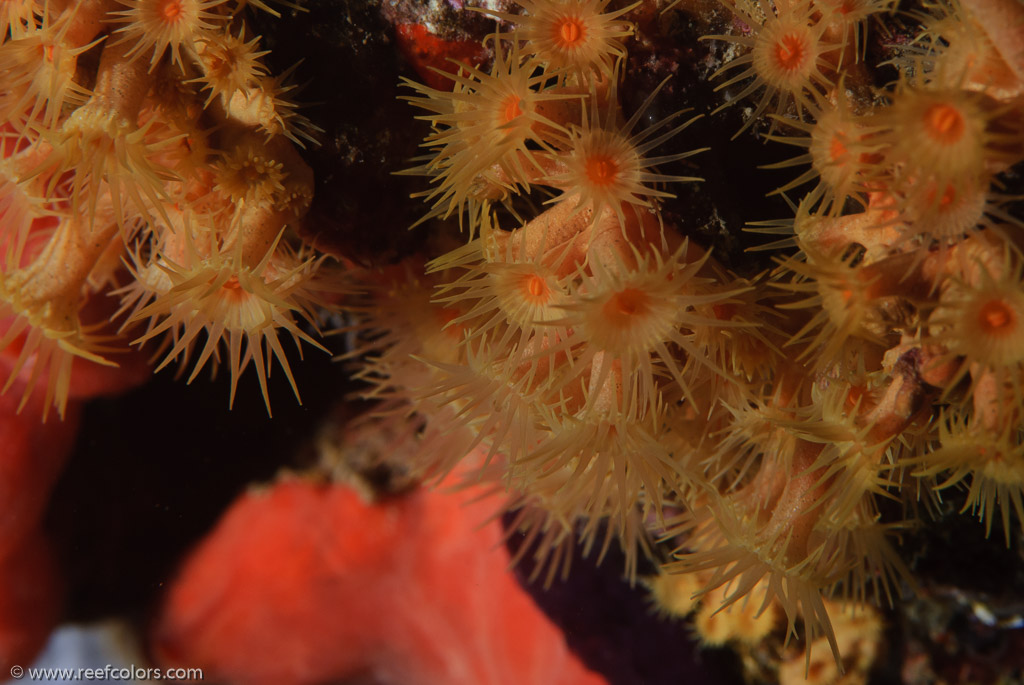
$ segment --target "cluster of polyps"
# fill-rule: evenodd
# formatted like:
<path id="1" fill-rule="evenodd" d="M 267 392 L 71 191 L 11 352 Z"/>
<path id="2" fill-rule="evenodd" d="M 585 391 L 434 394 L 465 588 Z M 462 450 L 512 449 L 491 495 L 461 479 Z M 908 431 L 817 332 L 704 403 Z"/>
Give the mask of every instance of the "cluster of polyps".
<path id="1" fill-rule="evenodd" d="M 837 592 L 860 599 L 869 591 L 891 598 L 893 578 L 907 574 L 888 539 L 900 526 L 880 523 L 878 496 L 905 500 L 908 519 L 917 514 L 916 498 L 962 482 L 971 484 L 964 509 L 978 510 L 988 529 L 1000 515 L 1009 543 L 1012 509 L 1023 522 L 1024 471 L 1019 466 L 1024 413 L 1024 324 L 1021 226 L 999 193 L 1001 172 L 1024 159 L 1024 67 L 1019 54 L 1024 12 L 1017 3 L 936 3 L 910 19 L 921 23 L 919 36 L 899 60 L 900 78 L 883 90 L 873 90 L 857 41 L 858 22 L 889 3 L 847 3 L 846 24 L 830 2 L 725 2 L 753 35 L 732 39 L 751 46 L 746 95 L 763 86 L 758 112 L 774 97 L 798 101 L 796 118 L 773 116 L 772 130 L 787 126 L 802 132 L 798 138 L 768 137 L 807 149 L 804 155 L 773 167 L 812 166 L 783 191 L 817 179 L 776 247 L 796 247 L 773 276 L 774 286 L 791 296 L 774 300 L 796 362 L 777 365 L 755 403 L 731 408 L 711 461 L 719 487 L 706 493 L 708 509 L 688 515 L 675 532 L 688 536 L 675 571 L 715 569 L 710 585 L 730 587 L 727 604 L 757 592 L 763 607 L 778 599 L 791 619 L 801 612 L 813 631 L 822 628 L 836 650 L 822 598 Z M 779 69 L 784 64 L 792 75 L 803 69 L 808 76 L 787 82 Z"/>
<path id="2" fill-rule="evenodd" d="M 175 359 L 184 364 L 206 334 L 194 371 L 221 360 L 220 340 L 225 340 L 233 394 L 238 374 L 253 360 L 265 395 L 270 360 L 276 357 L 291 378 L 277 331 L 316 344 L 298 326 L 297 319 L 310 319 L 315 300 L 307 287 L 316 267 L 309 254 L 291 249 L 282 231 L 303 217 L 312 195 L 312 174 L 292 145 L 312 131 L 283 97 L 290 88 L 266 71 L 256 37 L 248 36 L 238 6 L 225 0 L 99 0 L 87 2 L 16 0 L 0 7 L 0 117 L 4 122 L 0 146 L 0 349 L 10 360 L 7 387 L 20 377 L 26 398 L 38 383 L 46 388 L 47 401 L 62 414 L 71 384 L 74 358 L 114 366 L 116 347 L 164 336 L 165 364 Z M 130 312 L 120 334 L 102 326 L 117 307 L 96 315 L 107 292 L 120 286 L 121 312 Z M 142 337 L 131 329 L 145 321 Z"/>
<path id="3" fill-rule="evenodd" d="M 748 128 L 776 102 L 769 138 L 806 148 L 806 154 L 777 166 L 812 165 L 787 191 L 818 178 L 785 228 L 760 229 L 786 235 L 771 246 L 794 248 L 772 275 L 745 279 L 729 272 L 658 218 L 664 182 L 696 180 L 655 171 L 690 154 L 657 157 L 656 148 L 682 129 L 668 120 L 637 132 L 644 110 L 622 114 L 615 97 L 624 28 L 584 67 L 548 54 L 536 35 L 585 41 L 588 22 L 622 22 L 618 14 L 592 19 L 598 3 L 567 1 L 525 4 L 525 16 L 500 15 L 518 28 L 492 39 L 498 56 L 490 73 L 475 68 L 455 75 L 451 94 L 413 84 L 413 101 L 433 127 L 418 172 L 431 178 L 432 217 L 464 215 L 477 238 L 432 262 L 423 284 L 436 289 L 429 307 L 403 299 L 400 281 L 387 278 L 372 291 L 366 329 L 390 331 L 362 348 L 378 354 L 370 377 L 376 389 L 427 416 L 425 468 L 444 471 L 481 441 L 490 450 L 480 473 L 518 493 L 519 518 L 553 564 L 575 535 L 594 543 L 603 518 L 631 555 L 645 546 L 651 522 L 680 545 L 669 573 L 697 573 L 725 606 L 750 598 L 760 613 L 781 606 L 791 634 L 802 615 L 808 639 L 822 634 L 837 652 L 827 598 L 893 598 L 895 580 L 907 574 L 891 541 L 901 525 L 881 522 L 878 497 L 904 498 L 911 513 L 919 494 L 970 479 L 969 502 L 991 523 L 993 508 L 1022 509 L 1021 429 L 1024 359 L 1020 226 L 994 191 L 1001 172 L 1024 157 L 1019 54 L 982 3 L 973 17 L 957 4 L 940 4 L 923 16 L 920 38 L 907 50 L 898 84 L 872 92 L 861 46 L 871 14 L 889 9 L 890 2 L 723 1 L 736 17 L 734 42 L 750 49 L 722 70 L 746 67 L 722 86 L 748 81 L 739 96 L 761 93 Z M 394 339 L 403 316 L 412 317 L 423 336 L 412 350 Z M 542 212 L 523 202 L 539 186 L 554 189 Z M 775 133 L 786 127 L 802 132 L 795 139 Z M 424 363 L 410 366 L 397 348 Z M 667 503 L 680 515 L 664 521 Z"/>
<path id="4" fill-rule="evenodd" d="M 412 172 L 428 176 L 435 187 L 423 194 L 433 205 L 430 217 L 458 214 L 474 239 L 428 265 L 429 281 L 436 289 L 428 308 L 407 299 L 407 289 L 389 278 L 373 292 L 366 327 L 385 330 L 404 318 L 425 334 L 412 352 L 422 362 L 412 368 L 396 350 L 408 353 L 408 345 L 385 333 L 362 349 L 378 353 L 371 373 L 378 395 L 388 391 L 413 402 L 440 428 L 426 468 L 443 472 L 477 443 L 486 443 L 490 459 L 482 470 L 507 484 L 546 515 L 524 514 L 547 540 L 546 550 L 572 540 L 582 520 L 584 540 L 594 542 L 601 519 L 611 518 L 611 530 L 636 548 L 646 509 L 660 519 L 664 492 L 674 491 L 683 475 L 672 451 L 667 415 L 708 412 L 716 392 L 740 392 L 706 342 L 746 327 L 749 286 L 719 271 L 706 253 L 662 224 L 657 205 L 667 183 L 699 180 L 658 170 L 697 151 L 658 156 L 659 147 L 686 128 L 678 113 L 646 129 L 640 126 L 653 96 L 635 112 L 623 115 L 616 95 L 624 39 L 633 29 L 618 12 L 604 13 L 606 2 L 530 3 L 513 32 L 489 37 L 497 55 L 490 70 L 466 68 L 453 75 L 451 92 L 410 83 L 416 92 L 406 98 L 424 111 L 433 129 L 423 144 L 430 152 Z M 527 198 L 549 205 L 524 217 Z M 514 218 L 525 217 L 518 228 L 507 232 Z M 452 435 L 469 436 L 456 446 Z"/>

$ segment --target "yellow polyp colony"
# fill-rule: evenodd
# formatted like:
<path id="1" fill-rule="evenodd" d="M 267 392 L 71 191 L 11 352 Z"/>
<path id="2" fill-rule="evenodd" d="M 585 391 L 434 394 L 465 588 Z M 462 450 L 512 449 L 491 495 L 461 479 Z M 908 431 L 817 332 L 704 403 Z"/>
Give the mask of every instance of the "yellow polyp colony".
<path id="1" fill-rule="evenodd" d="M 92 44 L 69 46 L 65 39 L 72 25 L 67 19 L 53 21 L 45 17 L 37 30 L 21 32 L 14 29 L 0 56 L 0 73 L 8 74 L 4 90 L 0 95 L 0 121 L 9 121 L 16 129 L 24 127 L 30 121 L 41 120 L 46 127 L 53 127 L 66 105 L 82 105 L 88 97 L 88 91 L 74 81 L 74 65 L 79 55 L 91 48 Z M 14 4 L 5 2 L 4 7 Z"/>
<path id="2" fill-rule="evenodd" d="M 371 288 L 365 308 L 365 352 L 375 358 L 370 395 L 408 403 L 428 418 L 421 469 L 433 477 L 446 473 L 473 447 L 483 451 L 481 477 L 493 478 L 517 492 L 517 520 L 546 545 L 538 553 L 553 567 L 565 558 L 560 551 L 577 539 L 602 554 L 616 538 L 631 550 L 648 548 L 636 502 L 661 519 L 662 492 L 683 477 L 664 444 L 663 407 L 724 372 L 707 358 L 687 364 L 686 355 L 704 356 L 692 342 L 693 326 L 710 324 L 695 308 L 729 300 L 735 290 L 719 285 L 704 253 L 663 229 L 656 200 L 670 196 L 669 185 L 697 179 L 662 172 L 659 167 L 681 162 L 695 152 L 658 156 L 660 146 L 686 129 L 676 116 L 638 131 L 654 97 L 623 117 L 614 80 L 630 25 L 600 3 L 523 3 L 523 15 L 508 16 L 517 29 L 487 41 L 496 51 L 490 72 L 470 67 L 455 75 L 451 94 L 413 84 L 418 95 L 406 98 L 423 111 L 433 128 L 424 145 L 433 153 L 411 172 L 427 175 L 438 186 L 424 195 L 436 204 L 434 217 L 457 212 L 470 226 L 472 242 L 436 259 L 428 268 L 437 289 L 429 308 L 456 310 L 449 326 L 412 342 L 398 333 L 377 334 L 386 325 L 378 314 L 399 305 L 385 289 Z M 604 56 L 573 62 L 530 32 L 551 10 L 553 23 L 537 35 L 584 42 L 605 33 Z M 541 210 L 515 230 L 506 230 L 519 200 L 528 196 Z M 392 353 L 406 348 L 422 365 L 412 369 Z M 455 333 L 440 350 L 435 340 L 443 333 Z"/>
<path id="3" fill-rule="evenodd" d="M 953 411 L 940 422 L 938 446 L 920 462 L 926 466 L 920 472 L 922 477 L 940 476 L 941 480 L 936 486 L 941 489 L 966 483 L 969 489 L 961 511 L 975 513 L 985 522 L 986 534 L 990 533 L 993 521 L 1000 520 L 1003 526 L 1006 545 L 1010 544 L 1012 528 L 1011 514 L 1024 521 L 1024 432 L 1021 428 L 1021 412 L 1015 409 L 1013 419 L 1001 421 L 1004 427 L 991 428 L 984 415 Z"/>
<path id="4" fill-rule="evenodd" d="M 648 154 L 692 124 L 699 117 L 695 117 L 678 126 L 665 130 L 681 112 L 662 120 L 639 133 L 633 132 L 657 93 L 657 88 L 642 106 L 620 127 L 615 124 L 615 109 L 607 108 L 602 112 L 596 92 L 591 92 L 591 107 L 583 110 L 582 124 L 572 127 L 572 134 L 567 144 L 568 154 L 557 157 L 551 163 L 552 171 L 547 180 L 549 185 L 562 189 L 564 199 L 575 203 L 578 210 L 586 210 L 596 221 L 608 209 L 614 211 L 623 226 L 626 221 L 623 207 L 629 207 L 633 212 L 652 207 L 651 199 L 672 196 L 669 192 L 661 189 L 665 183 L 700 181 L 697 177 L 665 175 L 656 171 L 657 166 L 682 160 L 708 149 L 704 148 L 662 157 L 649 157 Z M 614 86 L 609 97 L 616 98 Z"/>
<path id="5" fill-rule="evenodd" d="M 517 48 L 506 54 L 500 50 L 489 75 L 475 68 L 465 68 L 452 75 L 454 90 L 448 93 L 407 81 L 419 95 L 404 97 L 411 103 L 432 113 L 421 117 L 431 122 L 435 130 L 422 145 L 432 150 L 425 164 L 405 172 L 429 176 L 437 187 L 422 194 L 434 208 L 425 218 L 469 215 L 471 231 L 479 220 L 480 207 L 485 203 L 506 198 L 518 188 L 528 188 L 532 180 L 546 173 L 543 164 L 545 147 L 549 149 L 552 136 L 565 135 L 565 129 L 553 119 L 573 96 L 557 89 L 545 74 L 533 75 L 538 63 L 522 56 Z"/>
<path id="6" fill-rule="evenodd" d="M 867 193 L 868 187 L 865 183 L 871 165 L 878 161 L 877 151 L 881 147 L 873 141 L 873 134 L 877 131 L 855 115 L 845 94 L 838 94 L 835 108 L 820 113 L 814 123 L 779 117 L 776 122 L 804 133 L 802 137 L 767 135 L 767 139 L 807 149 L 806 153 L 785 161 L 764 166 L 768 169 L 781 169 L 811 165 L 808 169 L 791 181 L 779 187 L 774 193 L 785 193 L 814 179 L 819 179 L 815 187 L 805 195 L 802 202 L 808 211 L 816 209 L 822 213 L 837 215 L 841 213 L 848 199 L 856 201 Z"/>
<path id="7" fill-rule="evenodd" d="M 1004 412 L 1002 402 L 1009 392 L 1011 398 L 1024 398 L 1024 270 L 1019 253 L 1008 253 L 990 269 L 981 268 L 969 269 L 975 277 L 969 281 L 953 278 L 948 282 L 930 319 L 932 337 L 941 338 L 948 354 L 964 359 L 949 386 L 969 375 L 971 393 L 977 395 L 979 389 L 986 395 L 984 385 L 994 386 L 987 391 L 997 393 L 984 401 L 998 412 Z M 975 398 L 975 410 L 984 409 Z"/>
<path id="8" fill-rule="evenodd" d="M 778 670 L 778 681 L 780 685 L 834 685 L 870 682 L 876 659 L 884 647 L 882 619 L 878 612 L 870 606 L 855 604 L 844 605 L 830 602 L 826 604 L 835 625 L 837 642 L 843 657 L 841 663 L 834 660 L 826 640 L 820 639 L 803 649 L 789 649 L 784 655 Z"/>
<path id="9" fill-rule="evenodd" d="M 228 18 L 225 14 L 210 11 L 227 0 L 121 0 L 120 4 L 128 8 L 112 14 L 111 22 L 118 26 L 113 33 L 114 41 L 131 44 L 125 55 L 131 59 L 138 57 L 147 58 L 152 69 L 169 49 L 174 63 L 184 71 L 181 51 L 194 52 L 196 41 L 207 35 L 217 34 L 220 24 Z"/>
<path id="10" fill-rule="evenodd" d="M 5 15 L 7 26 L 0 36 L 0 102 L 4 117 L 0 171 L 0 351 L 12 361 L 2 381 L 27 399 L 37 384 L 45 387 L 47 406 L 63 414 L 74 379 L 72 359 L 117 366 L 117 352 L 153 340 L 165 363 L 195 359 L 194 370 L 228 365 L 233 401 L 240 372 L 253 363 L 269 410 L 267 376 L 274 359 L 293 381 L 279 334 L 318 347 L 310 332 L 321 299 L 311 286 L 321 264 L 288 231 L 302 220 L 312 196 L 312 173 L 289 142 L 312 131 L 282 94 L 291 88 L 270 77 L 260 60 L 259 37 L 247 33 L 237 6 L 223 0 L 102 0 L 90 3 L 43 2 L 26 14 Z M 112 294 L 120 299 L 120 312 L 109 320 L 85 314 Z M 42 45 L 46 60 L 26 58 Z"/>
<path id="11" fill-rule="evenodd" d="M 766 0 L 723 0 L 723 4 L 751 29 L 753 36 L 723 35 L 705 36 L 706 39 L 726 40 L 748 48 L 749 52 L 728 62 L 713 76 L 714 80 L 726 76 L 725 81 L 716 86 L 716 91 L 744 82 L 742 90 L 730 98 L 723 107 L 761 91 L 761 95 L 752 114 L 736 135 L 744 131 L 775 102 L 775 114 L 783 114 L 791 101 L 799 114 L 806 112 L 814 113 L 820 110 L 819 100 L 824 92 L 833 86 L 835 69 L 841 61 L 845 38 L 841 36 L 837 38 L 827 32 L 829 11 L 808 0 L 785 0 L 771 4 Z"/>
<path id="12" fill-rule="evenodd" d="M 513 32 L 496 34 L 501 38 L 525 43 L 529 52 L 554 73 L 562 69 L 561 78 L 581 83 L 596 76 L 611 77 L 616 62 L 626 55 L 622 41 L 632 35 L 632 24 L 621 19 L 622 15 L 635 8 L 636 4 L 610 12 L 606 10 L 612 0 L 516 0 L 516 4 L 522 9 L 522 14 L 513 14 L 481 8 L 477 10 L 512 23 L 516 26 Z"/>
<path id="13" fill-rule="evenodd" d="M 1001 139 L 992 131 L 999 113 L 995 104 L 979 95 L 951 90 L 915 90 L 906 87 L 897 93 L 890 108 L 876 117 L 883 128 L 876 136 L 882 146 L 885 172 L 878 181 L 886 183 L 905 209 L 919 215 L 938 211 L 934 197 L 950 191 L 955 194 L 966 194 L 978 184 L 986 184 L 993 173 L 1012 161 L 1012 155 L 1007 155 L 1002 143 L 1012 141 L 1012 134 Z"/>
<path id="14" fill-rule="evenodd" d="M 895 63 L 900 76 L 884 88 L 873 84 L 863 48 L 878 13 L 896 11 L 895 3 L 878 0 L 720 0 L 733 19 L 723 33 L 704 38 L 729 43 L 728 61 L 712 78 L 729 105 L 751 97 L 751 113 L 738 133 L 796 146 L 801 154 L 772 167 L 803 170 L 776 192 L 794 197 L 792 219 L 759 224 L 775 240 L 759 249 L 780 251 L 770 272 L 735 274 L 660 213 L 677 184 L 699 182 L 700 155 L 661 152 L 662 146 L 693 131 L 677 112 L 641 129 L 663 82 L 638 109 L 623 112 L 619 101 L 632 15 L 607 3 L 530 0 L 516 13 L 487 12 L 504 23 L 484 44 L 494 50 L 493 68 L 463 68 L 449 93 L 414 84 L 410 100 L 432 128 L 413 173 L 428 177 L 431 220 L 458 213 L 471 241 L 431 261 L 425 278 L 416 263 L 382 273 L 367 291 L 354 329 L 370 362 L 367 394 L 398 415 L 415 414 L 423 437 L 417 465 L 431 479 L 452 471 L 510 492 L 512 517 L 547 581 L 566 571 L 568 551 L 577 540 L 600 555 L 618 540 L 631 574 L 644 553 L 661 567 L 654 593 L 664 611 L 699 614 L 693 625 L 707 644 L 770 644 L 787 662 L 770 675 L 792 683 L 799 674 L 821 682 L 862 682 L 878 649 L 879 618 L 862 603 L 898 602 L 913 580 L 897 546 L 901 533 L 951 499 L 984 520 L 979 536 L 1001 523 L 1008 543 L 1019 544 L 1024 530 L 1024 479 L 1019 470 L 1024 400 L 1024 230 L 1005 171 L 1024 161 L 1024 70 L 1019 49 L 984 3 L 932 2 L 901 18 L 918 30 Z M 560 49 L 589 41 L 597 26 L 616 26 L 600 57 L 572 63 Z M 1013 5 L 1017 23 L 1024 26 L 1024 6 Z M 672 556 L 653 553 L 656 537 Z M 894 516 L 881 500 L 900 502 Z"/>
<path id="15" fill-rule="evenodd" d="M 729 60 L 712 78 L 724 106 L 749 100 L 750 112 L 738 134 L 799 148 L 799 155 L 771 166 L 800 171 L 777 192 L 792 197 L 793 216 L 757 229 L 773 235 L 774 262 L 762 273 L 729 269 L 693 235 L 681 235 L 664 206 L 684 184 L 700 183 L 699 122 L 680 111 L 661 116 L 654 101 L 668 93 L 663 81 L 634 109 L 621 102 L 640 9 L 600 0 L 520 0 L 518 12 L 485 12 L 503 23 L 487 41 L 491 65 L 459 67 L 446 90 L 406 81 L 406 99 L 430 129 L 408 174 L 424 177 L 425 225 L 457 216 L 469 241 L 433 259 L 420 257 L 364 274 L 347 329 L 366 395 L 421 443 L 414 467 L 434 482 L 450 473 L 509 493 L 509 515 L 547 580 L 566 570 L 573 544 L 600 557 L 618 543 L 634 578 L 643 555 L 660 568 L 654 591 L 666 612 L 689 613 L 704 642 L 752 650 L 773 643 L 776 680 L 839 681 L 839 665 L 863 676 L 877 649 L 876 615 L 859 604 L 900 601 L 913 580 L 897 546 L 901 534 L 950 502 L 980 518 L 979 537 L 1001 527 L 1006 545 L 1020 545 L 1024 530 L 1024 231 L 1012 172 L 1024 159 L 1023 6 L 1010 4 L 1016 23 L 993 19 L 988 1 L 920 3 L 900 20 L 916 34 L 893 64 L 900 76 L 887 86 L 875 83 L 861 45 L 888 1 L 720 0 L 731 21 L 700 46 L 722 48 Z M 204 370 L 227 366 L 233 402 L 242 372 L 252 364 L 269 411 L 268 377 L 276 364 L 298 395 L 285 347 L 318 347 L 314 325 L 326 298 L 319 290 L 322 262 L 293 238 L 312 198 L 312 174 L 295 149 L 317 133 L 288 100 L 287 75 L 271 75 L 233 0 L 99 0 L 87 3 L 0 3 L 0 337 L 5 389 L 27 399 L 39 388 L 48 408 L 64 413 L 74 380 L 73 363 L 116 364 L 115 350 L 146 345 L 158 367 L 178 365 L 190 382 Z M 119 313 L 93 320 L 88 307 L 110 294 Z"/>
<path id="16" fill-rule="evenodd" d="M 327 351 L 298 325 L 302 323 L 313 325 L 318 299 L 308 286 L 316 265 L 311 258 L 301 261 L 287 249 L 274 246 L 259 264 L 250 266 L 243 263 L 241 251 L 230 248 L 219 254 L 209 251 L 198 252 L 194 244 L 188 244 L 182 263 L 176 263 L 164 252 L 156 263 L 163 276 L 157 283 L 141 278 L 125 290 L 124 302 L 133 308 L 127 320 L 129 325 L 141 321 L 150 322 L 145 333 L 134 342 L 140 344 L 169 333 L 171 348 L 157 367 L 157 372 L 175 359 L 185 363 L 197 345 L 201 332 L 207 336 L 188 379 L 190 384 L 208 362 L 217 367 L 221 340 L 227 343 L 230 389 L 229 405 L 233 405 L 240 373 L 253 361 L 269 414 L 270 408 L 267 379 L 274 358 L 280 364 L 298 400 L 299 393 L 278 334 L 285 331 L 297 345 L 302 342 Z M 146 266 L 135 265 L 136 274 Z"/>
<path id="17" fill-rule="evenodd" d="M 771 605 L 763 608 L 752 602 L 741 602 L 722 607 L 728 593 L 722 586 L 704 593 L 700 592 L 710 578 L 710 573 L 704 571 L 690 574 L 663 574 L 656 576 L 649 581 L 656 609 L 672 617 L 681 618 L 694 614 L 693 627 L 701 643 L 708 646 L 719 647 L 729 644 L 744 649 L 754 648 L 776 629 L 780 617 L 778 607 Z"/>
<path id="18" fill-rule="evenodd" d="M 214 97 L 220 97 L 224 106 L 228 104 L 226 97 L 246 87 L 256 86 L 267 74 L 259 59 L 270 51 L 258 51 L 258 36 L 244 42 L 244 27 L 239 27 L 238 35 L 215 33 L 205 36 L 195 43 L 194 49 L 203 73 L 194 80 L 203 84 L 203 89 L 210 91 L 204 106 L 208 106 Z"/>

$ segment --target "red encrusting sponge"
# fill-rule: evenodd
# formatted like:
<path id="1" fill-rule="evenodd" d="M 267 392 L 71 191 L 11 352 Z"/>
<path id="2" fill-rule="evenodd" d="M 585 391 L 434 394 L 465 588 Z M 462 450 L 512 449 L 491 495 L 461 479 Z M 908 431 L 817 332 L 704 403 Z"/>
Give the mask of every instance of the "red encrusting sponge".
<path id="1" fill-rule="evenodd" d="M 493 500 L 472 501 L 481 494 L 472 488 L 452 493 L 422 490 L 369 504 L 351 487 L 286 479 L 266 489 L 254 489 L 241 496 L 185 563 L 167 596 L 153 631 L 154 653 L 162 664 L 204 668 L 204 678 L 242 685 L 302 685 L 363 676 L 381 684 L 424 685 L 518 685 L 524 683 L 601 685 L 605 679 L 587 670 L 569 651 L 563 636 L 537 607 L 512 575 L 499 521 L 485 522 L 495 509 Z"/>

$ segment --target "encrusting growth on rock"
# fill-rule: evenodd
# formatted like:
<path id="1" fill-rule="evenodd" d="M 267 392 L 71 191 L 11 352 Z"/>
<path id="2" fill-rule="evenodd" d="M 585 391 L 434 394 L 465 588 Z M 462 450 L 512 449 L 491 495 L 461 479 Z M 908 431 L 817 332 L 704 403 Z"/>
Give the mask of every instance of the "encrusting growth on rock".
<path id="1" fill-rule="evenodd" d="M 283 96 L 290 88 L 271 76 L 260 60 L 259 37 L 249 35 L 236 4 L 222 0 L 100 0 L 72 3 L 4 3 L 4 32 L 0 36 L 0 109 L 4 114 L 0 171 L 0 347 L 16 358 L 6 388 L 22 375 L 25 400 L 37 384 L 46 387 L 47 404 L 63 415 L 75 364 L 117 364 L 117 350 L 158 338 L 165 365 L 174 359 L 183 364 L 199 349 L 194 371 L 221 364 L 221 341 L 225 342 L 233 399 L 239 373 L 253 361 L 269 412 L 266 379 L 274 358 L 292 378 L 277 330 L 284 329 L 295 341 L 320 346 L 301 326 L 312 325 L 320 299 L 311 285 L 321 263 L 286 233 L 303 218 L 312 196 L 312 172 L 292 146 L 315 131 Z M 97 317 L 89 305 L 111 295 L 120 297 L 122 319 Z"/>
<path id="2" fill-rule="evenodd" d="M 485 12 L 500 20 L 491 72 L 468 66 L 452 76 L 452 94 L 410 83 L 416 94 L 407 98 L 433 127 L 414 173 L 431 178 L 432 219 L 458 213 L 471 241 L 429 263 L 433 299 L 415 320 L 436 322 L 412 344 L 395 316 L 407 276 L 390 270 L 369 286 L 358 330 L 374 363 L 369 394 L 422 420 L 421 473 L 439 479 L 471 448 L 483 444 L 488 456 L 476 477 L 515 494 L 516 521 L 552 579 L 576 539 L 602 554 L 617 539 L 626 551 L 628 574 L 657 538 L 676 550 L 661 572 L 697 578 L 688 592 L 708 610 L 696 623 L 714 641 L 712 625 L 740 615 L 759 641 L 771 632 L 802 640 L 806 671 L 832 683 L 817 658 L 826 643 L 836 662 L 865 675 L 877 648 L 877 618 L 864 612 L 874 635 L 863 644 L 849 639 L 843 603 L 894 602 L 913 581 L 894 544 L 919 512 L 917 494 L 967 484 L 966 508 L 1002 522 L 1008 543 L 1024 521 L 1022 483 L 1013 466 L 1022 432 L 1024 363 L 1016 329 L 1024 322 L 1023 227 L 1000 188 L 1003 173 L 1024 158 L 1022 56 L 982 3 L 940 2 L 908 16 L 921 32 L 898 61 L 899 79 L 871 92 L 863 46 L 875 14 L 896 11 L 891 2 L 721 0 L 734 19 L 731 30 L 704 38 L 738 47 L 715 77 L 719 90 L 739 88 L 722 106 L 752 98 L 752 112 L 736 136 L 768 130 L 767 140 L 799 146 L 803 153 L 773 168 L 810 167 L 777 192 L 811 189 L 793 206 L 794 219 L 758 226 L 776 240 L 762 249 L 783 250 L 770 274 L 735 274 L 661 217 L 660 204 L 678 183 L 699 182 L 700 155 L 660 151 L 692 131 L 677 112 L 636 131 L 650 101 L 625 113 L 618 98 L 630 11 L 593 3 L 522 1 L 518 12 Z M 586 35 L 583 25 L 618 26 L 601 58 L 580 66 L 551 52 L 550 28 L 559 22 L 558 39 Z M 490 140 L 468 137 L 479 101 L 504 113 Z M 883 518 L 881 499 L 902 501 L 905 519 Z M 606 14 L 601 20 L 571 18 L 594 8 Z M 408 364 L 392 352 L 401 348 L 423 364 Z M 455 161 L 462 153 L 481 162 L 475 169 Z M 680 606 L 656 591 L 665 608 Z"/>
<path id="3" fill-rule="evenodd" d="M 467 240 L 352 276 L 353 293 L 323 283 L 324 261 L 292 237 L 312 199 L 313 175 L 296 148 L 315 140 L 317 128 L 297 113 L 285 74 L 271 74 L 235 0 L 53 0 L 0 4 L 0 351 L 13 361 L 3 388 L 17 388 L 22 405 L 43 388 L 46 407 L 64 415 L 77 364 L 117 364 L 116 350 L 152 341 L 159 368 L 177 362 L 192 381 L 204 368 L 228 365 L 234 400 L 239 375 L 252 362 L 269 412 L 268 377 L 276 362 L 298 396 L 282 339 L 315 348 L 320 308 L 343 299 L 354 374 L 389 429 L 417 444 L 415 475 L 433 484 L 456 480 L 509 496 L 502 510 L 546 581 L 566 572 L 574 544 L 602 558 L 614 543 L 625 550 L 627 576 L 635 581 L 642 556 L 659 566 L 652 593 L 663 613 L 689 614 L 705 644 L 774 645 L 778 681 L 862 682 L 879 647 L 881 623 L 871 604 L 895 603 L 914 588 L 914 574 L 900 554 L 899 537 L 951 496 L 982 520 L 979 536 L 1001 526 L 1007 546 L 1024 538 L 1024 229 L 1011 183 L 1024 155 L 1024 7 L 1012 0 L 929 0 L 898 16 L 910 36 L 890 63 L 892 82 L 884 84 L 865 47 L 881 16 L 901 9 L 888 0 L 717 0 L 723 23 L 689 49 L 714 51 L 727 61 L 710 76 L 714 112 L 661 111 L 671 81 L 654 80 L 637 96 L 629 62 L 647 6 L 597 0 L 520 0 L 501 10 L 475 8 L 497 23 L 481 50 L 491 61 L 431 71 L 431 86 L 404 79 L 404 99 L 430 128 L 405 175 L 423 177 L 424 227 L 455 217 Z M 736 135 L 799 149 L 768 168 L 790 174 L 772 195 L 784 195 L 793 215 L 750 225 L 749 234 L 768 234 L 772 265 L 748 268 L 683 233 L 662 205 L 703 178 L 703 126 L 729 107 L 749 107 Z M 682 3 L 665 3 L 664 12 L 689 12 Z"/>

